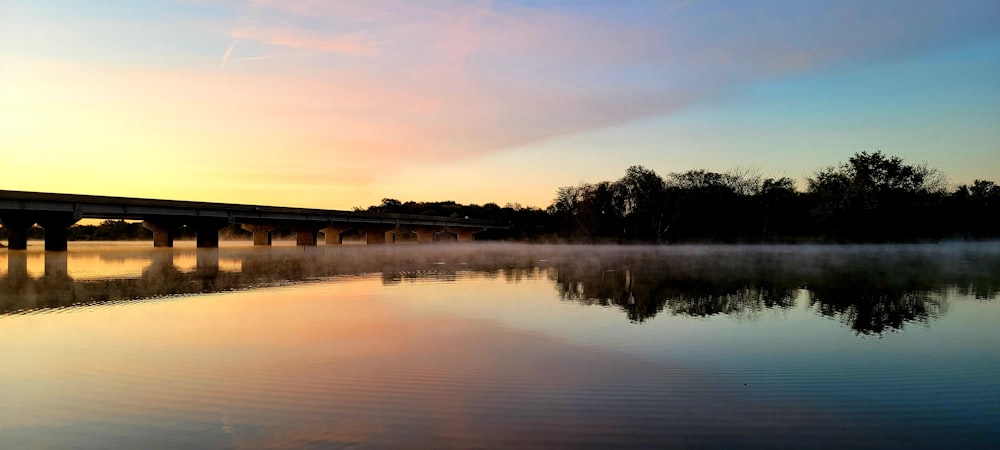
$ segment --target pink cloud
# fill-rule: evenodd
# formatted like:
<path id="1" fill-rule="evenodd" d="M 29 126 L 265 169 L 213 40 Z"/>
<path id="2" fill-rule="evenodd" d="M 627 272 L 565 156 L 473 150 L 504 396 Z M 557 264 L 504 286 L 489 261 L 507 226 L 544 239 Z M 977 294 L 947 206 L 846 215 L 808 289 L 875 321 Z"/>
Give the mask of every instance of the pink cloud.
<path id="1" fill-rule="evenodd" d="M 362 34 L 356 33 L 341 35 L 307 30 L 291 27 L 247 26 L 233 30 L 230 35 L 235 39 L 243 39 L 252 40 L 263 44 L 298 49 L 304 49 L 322 52 L 330 52 L 354 56 L 366 56 L 377 55 L 380 51 L 378 46 L 366 40 Z"/>

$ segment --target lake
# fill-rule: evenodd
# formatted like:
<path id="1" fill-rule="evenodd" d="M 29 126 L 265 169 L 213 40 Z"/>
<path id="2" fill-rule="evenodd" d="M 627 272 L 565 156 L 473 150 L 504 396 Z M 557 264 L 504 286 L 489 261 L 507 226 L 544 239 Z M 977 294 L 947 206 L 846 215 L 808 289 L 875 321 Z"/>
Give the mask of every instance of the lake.
<path id="1" fill-rule="evenodd" d="M 224 242 L 221 249 L 199 250 L 187 241 L 172 249 L 153 249 L 150 243 L 71 243 L 68 253 L 45 253 L 34 241 L 27 251 L 0 250 L 0 448 L 546 448 L 997 448 L 1000 434 L 1000 243 L 968 243 L 889 246 L 569 246 L 486 243 L 430 245 L 295 247 L 288 243 L 257 249 L 244 242 Z"/>

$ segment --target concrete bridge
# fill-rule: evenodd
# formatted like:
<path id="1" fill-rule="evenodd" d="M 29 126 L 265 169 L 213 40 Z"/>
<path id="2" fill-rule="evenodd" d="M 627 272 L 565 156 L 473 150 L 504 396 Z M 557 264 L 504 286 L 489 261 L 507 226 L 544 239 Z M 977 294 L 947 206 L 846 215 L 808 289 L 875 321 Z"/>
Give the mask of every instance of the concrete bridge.
<path id="1" fill-rule="evenodd" d="M 320 231 L 324 234 L 326 245 L 340 245 L 346 232 L 356 232 L 364 235 L 367 244 L 386 244 L 395 242 L 396 236 L 405 231 L 416 233 L 418 243 L 433 243 L 436 237 L 448 236 L 459 241 L 472 241 L 474 234 L 489 229 L 507 228 L 492 221 L 441 217 L 250 205 L 49 193 L 0 190 L 0 221 L 8 233 L 8 247 L 13 250 L 26 250 L 28 230 L 37 223 L 45 231 L 45 251 L 63 251 L 67 249 L 67 229 L 81 219 L 113 219 L 142 220 L 144 227 L 152 231 L 154 247 L 173 247 L 174 232 L 184 225 L 195 228 L 198 248 L 218 248 L 220 228 L 239 223 L 242 228 L 253 233 L 254 245 L 270 245 L 273 231 L 279 228 L 289 229 L 295 234 L 297 246 L 316 246 Z"/>

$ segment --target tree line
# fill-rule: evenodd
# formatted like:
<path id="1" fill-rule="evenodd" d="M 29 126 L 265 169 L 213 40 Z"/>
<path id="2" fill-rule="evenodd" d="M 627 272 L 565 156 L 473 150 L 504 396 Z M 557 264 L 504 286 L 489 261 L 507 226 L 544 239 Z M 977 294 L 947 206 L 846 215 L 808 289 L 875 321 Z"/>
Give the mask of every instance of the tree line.
<path id="1" fill-rule="evenodd" d="M 994 181 L 976 180 L 971 184 L 949 188 L 946 175 L 925 163 L 910 164 L 898 157 L 876 152 L 857 152 L 845 162 L 819 170 L 805 180 L 805 189 L 800 191 L 789 177 L 766 177 L 754 168 L 742 168 L 723 173 L 693 169 L 662 176 L 640 165 L 630 166 L 621 179 L 559 187 L 551 204 L 544 209 L 511 204 L 501 207 L 495 203 L 462 205 L 453 201 L 417 202 L 385 198 L 380 205 L 353 208 L 357 211 L 487 219 L 509 225 L 508 230 L 490 230 L 476 235 L 477 239 L 559 242 L 618 243 L 737 242 L 903 242 L 950 240 L 979 240 L 1000 238 L 1000 188 Z M 69 228 L 69 240 L 150 239 L 151 233 L 139 224 L 110 219 L 98 225 L 79 225 Z M 245 238 L 250 235 L 234 225 L 222 231 L 227 236 Z M 194 237 L 194 231 L 184 227 L 176 233 L 178 238 Z M 30 238 L 41 238 L 44 232 L 36 227 L 30 233 Z M 6 238 L 4 229 L 0 228 L 0 239 Z"/>
<path id="2" fill-rule="evenodd" d="M 692 169 L 663 176 L 640 165 L 629 167 L 621 179 L 559 187 L 551 205 L 544 209 L 509 204 L 463 205 L 452 202 L 402 202 L 392 198 L 358 211 L 418 214 L 489 219 L 510 224 L 510 231 L 482 233 L 476 238 L 583 242 L 654 243 L 685 242 L 897 242 L 990 239 L 1000 237 L 1000 188 L 993 181 L 981 180 L 949 189 L 946 175 L 924 163 L 910 165 L 901 158 L 877 152 L 857 152 L 845 162 L 819 170 L 805 180 L 805 191 L 798 190 L 793 179 L 764 177 L 758 169 L 742 168 L 723 173 Z"/>

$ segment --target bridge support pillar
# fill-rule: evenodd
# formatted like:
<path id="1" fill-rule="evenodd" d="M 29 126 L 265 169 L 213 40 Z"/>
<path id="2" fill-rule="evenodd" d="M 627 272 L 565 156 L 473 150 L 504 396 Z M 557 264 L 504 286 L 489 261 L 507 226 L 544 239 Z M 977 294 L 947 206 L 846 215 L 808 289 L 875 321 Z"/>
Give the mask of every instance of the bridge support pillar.
<path id="1" fill-rule="evenodd" d="M 321 230 L 325 236 L 325 241 L 326 245 L 341 245 L 343 242 L 342 233 L 349 230 L 349 227 L 335 226 L 329 226 Z"/>
<path id="2" fill-rule="evenodd" d="M 296 246 L 316 246 L 318 238 L 318 230 L 300 230 L 296 231 Z"/>
<path id="3" fill-rule="evenodd" d="M 4 214 L 0 219 L 8 233 L 8 240 L 7 247 L 11 250 L 27 250 L 28 230 L 35 224 L 35 219 L 22 214 L 13 213 L 11 214 Z"/>
<path id="4" fill-rule="evenodd" d="M 421 244 L 432 243 L 434 242 L 434 236 L 437 232 L 441 231 L 441 228 L 419 227 L 413 227 L 409 229 L 417 235 L 417 243 Z"/>
<path id="5" fill-rule="evenodd" d="M 414 243 L 418 242 L 420 235 L 414 227 L 409 226 L 404 228 L 397 227 L 385 232 L 386 242 L 387 244 L 408 243 Z"/>
<path id="6" fill-rule="evenodd" d="M 68 247 L 68 228 L 78 220 L 70 213 L 68 214 L 48 214 L 38 219 L 38 223 L 45 231 L 45 251 L 66 251 Z"/>
<path id="7" fill-rule="evenodd" d="M 8 229 L 8 249 L 13 250 L 27 250 L 28 231 L 31 227 L 31 225 L 21 227 L 17 226 L 13 227 L 4 227 Z"/>
<path id="8" fill-rule="evenodd" d="M 227 224 L 214 221 L 203 221 L 194 225 L 196 232 L 196 244 L 197 248 L 219 248 L 219 230 Z"/>
<path id="9" fill-rule="evenodd" d="M 385 228 L 368 228 L 363 230 L 366 234 L 366 245 L 382 245 L 386 244 L 386 232 Z"/>
<path id="10" fill-rule="evenodd" d="M 434 242 L 452 242 L 458 240 L 457 233 L 452 230 L 448 229 L 444 229 L 434 233 Z"/>
<path id="11" fill-rule="evenodd" d="M 168 248 L 173 247 L 174 237 L 174 232 L 178 226 L 177 224 L 169 221 L 153 220 L 146 220 L 142 222 L 142 226 L 153 233 L 153 243 L 155 248 Z"/>
<path id="12" fill-rule="evenodd" d="M 467 228 L 449 227 L 447 231 L 456 235 L 459 242 L 469 242 L 474 241 L 474 234 L 481 232 L 484 229 L 474 228 Z"/>
<path id="13" fill-rule="evenodd" d="M 368 230 L 366 233 L 366 245 L 382 245 L 386 244 L 386 240 L 384 232 L 377 230 Z"/>
<path id="14" fill-rule="evenodd" d="M 253 233 L 253 246 L 268 246 L 272 245 L 272 232 L 279 227 L 268 224 L 242 224 L 241 227 L 245 230 Z"/>

